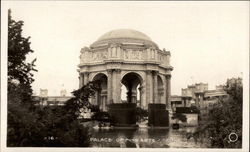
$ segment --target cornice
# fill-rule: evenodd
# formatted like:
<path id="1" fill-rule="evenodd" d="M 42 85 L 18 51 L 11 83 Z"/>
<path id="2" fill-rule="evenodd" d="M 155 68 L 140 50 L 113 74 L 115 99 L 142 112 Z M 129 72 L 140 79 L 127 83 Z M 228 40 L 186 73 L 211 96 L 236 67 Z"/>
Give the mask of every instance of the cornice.
<path id="1" fill-rule="evenodd" d="M 112 44 L 121 43 L 119 44 L 128 43 L 137 43 L 145 45 L 154 46 L 157 48 L 158 48 L 158 45 L 152 41 L 139 39 L 133 38 L 111 38 L 113 39 L 108 39 L 97 41 L 90 45 L 91 48 L 94 48 L 99 46 L 103 44 L 107 44 L 111 43 Z"/>
<path id="2" fill-rule="evenodd" d="M 171 57 L 171 55 L 170 51 L 167 51 L 157 50 L 159 54 L 170 55 Z"/>
<path id="3" fill-rule="evenodd" d="M 79 69 L 80 68 L 85 66 L 89 67 L 87 66 L 96 66 L 100 65 L 113 64 L 126 64 L 141 65 L 146 65 L 144 66 L 152 65 L 156 65 L 162 68 L 167 69 L 172 71 L 173 69 L 173 67 L 171 66 L 166 66 L 161 64 L 160 62 L 156 61 L 130 61 L 122 60 L 114 59 L 112 60 L 106 60 L 99 62 L 86 63 L 78 64 Z"/>

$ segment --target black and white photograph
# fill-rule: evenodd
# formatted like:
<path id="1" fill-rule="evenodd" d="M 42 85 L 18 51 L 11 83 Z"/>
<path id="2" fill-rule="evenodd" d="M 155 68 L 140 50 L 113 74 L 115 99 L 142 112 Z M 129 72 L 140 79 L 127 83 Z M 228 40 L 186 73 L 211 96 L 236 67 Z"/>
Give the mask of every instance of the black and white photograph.
<path id="1" fill-rule="evenodd" d="M 56 151 L 133 151 L 137 150 L 148 151 L 216 151 L 249 152 L 249 146 L 249 5 L 249 1 L 9 1 L 1 1 L 1 141 L 1 151 L 5 152 L 22 151 L 41 151 L 45 152 Z"/>

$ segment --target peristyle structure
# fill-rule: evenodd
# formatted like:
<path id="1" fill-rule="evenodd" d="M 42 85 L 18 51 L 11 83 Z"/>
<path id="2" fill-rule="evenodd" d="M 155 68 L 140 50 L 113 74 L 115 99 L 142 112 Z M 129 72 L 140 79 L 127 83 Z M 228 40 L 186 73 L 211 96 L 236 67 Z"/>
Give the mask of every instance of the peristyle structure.
<path id="1" fill-rule="evenodd" d="M 86 84 L 90 81 L 97 80 L 101 80 L 101 90 L 97 92 L 95 97 L 91 99 L 91 103 L 99 106 L 102 111 L 109 111 L 109 105 L 118 105 L 125 102 L 129 103 L 133 103 L 144 109 L 155 109 L 149 107 L 157 107 L 166 111 L 170 109 L 171 83 L 171 72 L 173 69 L 170 63 L 170 53 L 171 52 L 159 49 L 158 45 L 154 42 L 146 35 L 138 31 L 129 29 L 117 29 L 109 32 L 103 35 L 96 41 L 88 47 L 84 47 L 81 49 L 79 69 L 78 68 L 79 76 L 79 85 L 80 87 Z M 127 100 L 121 100 L 122 92 L 122 85 L 125 85 Z M 158 106 L 153 106 L 158 104 Z"/>

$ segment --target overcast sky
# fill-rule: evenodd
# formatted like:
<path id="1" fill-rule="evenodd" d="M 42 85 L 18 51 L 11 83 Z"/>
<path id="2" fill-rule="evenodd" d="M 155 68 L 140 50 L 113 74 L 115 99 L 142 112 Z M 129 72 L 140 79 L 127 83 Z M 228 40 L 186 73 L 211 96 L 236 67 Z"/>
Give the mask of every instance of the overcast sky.
<path id="1" fill-rule="evenodd" d="M 107 32 L 114 29 L 128 28 L 137 30 L 142 32 L 149 36 L 161 48 L 171 51 L 171 64 L 174 68 L 172 75 L 172 94 L 181 94 L 181 88 L 185 88 L 188 84 L 203 82 L 209 84 L 209 89 L 214 89 L 215 85 L 224 84 L 227 78 L 241 76 L 244 71 L 244 64 L 249 46 L 249 2 L 245 1 L 239 2 L 222 2 L 214 1 L 206 2 L 202 1 L 198 2 L 136 2 L 89 2 L 75 1 L 71 2 L 61 1 L 44 1 L 36 2 L 28 1 L 24 2 L 14 1 L 13 2 L 7 1 L 5 4 L 6 8 L 11 8 L 13 19 L 24 21 L 23 32 L 23 36 L 31 36 L 31 47 L 35 52 L 29 55 L 29 59 L 37 58 L 36 67 L 38 71 L 35 75 L 35 81 L 33 84 L 34 91 L 38 94 L 40 88 L 49 90 L 49 95 L 59 95 L 61 88 L 66 88 L 68 93 L 78 88 L 78 79 L 77 66 L 79 62 L 80 49 L 85 46 L 88 46 L 95 41 L 102 35 Z"/>

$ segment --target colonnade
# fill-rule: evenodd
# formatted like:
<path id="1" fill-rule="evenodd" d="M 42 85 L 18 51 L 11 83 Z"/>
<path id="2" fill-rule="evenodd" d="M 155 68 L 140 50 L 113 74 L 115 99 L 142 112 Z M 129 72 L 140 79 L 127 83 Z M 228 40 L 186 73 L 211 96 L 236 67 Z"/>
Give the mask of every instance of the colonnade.
<path id="1" fill-rule="evenodd" d="M 141 76 L 141 75 L 134 71 L 125 72 L 119 69 L 108 69 L 105 75 L 107 76 L 107 84 L 106 88 L 102 88 L 102 91 L 99 93 L 98 98 L 96 96 L 96 100 L 94 103 L 99 105 L 102 110 L 106 111 L 107 109 L 107 105 L 114 103 L 121 103 L 121 93 L 122 79 L 123 79 L 125 75 L 132 73 L 133 73 L 138 76 L 139 80 L 141 81 L 139 89 L 140 93 L 140 101 L 141 99 L 139 106 L 140 106 L 145 109 L 146 109 L 148 104 L 151 103 L 161 103 L 166 104 L 167 109 L 170 109 L 171 91 L 171 75 L 166 75 L 162 74 L 155 70 L 151 70 L 143 71 L 141 73 L 145 74 Z M 91 81 L 89 77 L 90 73 L 88 72 L 84 72 L 80 74 L 79 78 L 80 84 L 79 88 L 80 87 L 87 84 L 90 80 Z M 127 98 L 133 102 L 137 101 L 137 91 L 135 86 L 135 89 L 127 90 L 129 91 L 127 95 L 130 96 Z M 159 87 L 160 84 L 158 78 L 159 76 L 162 82 L 162 86 Z M 123 77 L 122 76 L 123 73 Z"/>

